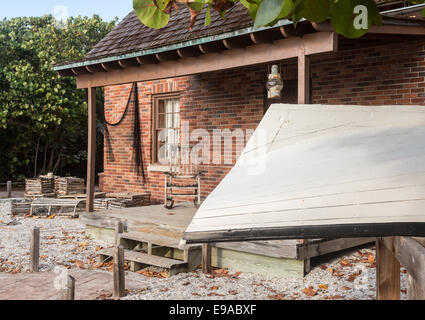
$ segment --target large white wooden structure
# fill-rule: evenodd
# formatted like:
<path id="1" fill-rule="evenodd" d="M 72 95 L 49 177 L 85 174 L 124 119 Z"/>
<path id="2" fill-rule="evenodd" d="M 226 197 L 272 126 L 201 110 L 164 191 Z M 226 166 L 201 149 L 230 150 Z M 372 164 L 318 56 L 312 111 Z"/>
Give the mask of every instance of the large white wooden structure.
<path id="1" fill-rule="evenodd" d="M 279 105 L 270 108 L 233 169 L 203 203 L 182 238 L 189 243 L 284 239 L 395 236 L 425 236 L 425 107 L 417 106 L 334 106 L 312 105 Z"/>

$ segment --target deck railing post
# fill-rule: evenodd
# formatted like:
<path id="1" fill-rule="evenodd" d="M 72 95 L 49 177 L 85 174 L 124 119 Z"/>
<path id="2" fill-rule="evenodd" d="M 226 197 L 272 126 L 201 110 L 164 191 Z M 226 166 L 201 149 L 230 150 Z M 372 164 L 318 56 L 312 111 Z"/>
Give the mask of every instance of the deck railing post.
<path id="1" fill-rule="evenodd" d="M 114 298 L 121 298 L 125 296 L 125 281 L 124 258 L 124 247 L 120 245 L 118 245 L 115 250 L 114 257 L 113 277 L 114 281 Z"/>
<path id="2" fill-rule="evenodd" d="M 66 300 L 75 300 L 75 278 L 69 275 L 68 277 L 67 284 L 65 299 Z"/>
<path id="3" fill-rule="evenodd" d="M 400 263 L 395 255 L 394 244 L 394 237 L 392 238 L 377 238 L 376 245 L 376 259 L 377 299 L 380 300 L 400 300 Z"/>
<path id="4" fill-rule="evenodd" d="M 40 230 L 37 226 L 32 230 L 31 234 L 30 253 L 30 272 L 38 272 L 39 270 L 39 257 L 40 237 Z"/>
<path id="5" fill-rule="evenodd" d="M 202 271 L 204 274 L 208 274 L 211 273 L 212 269 L 211 264 L 211 259 L 212 249 L 211 244 L 207 243 L 204 243 L 202 247 Z"/>
<path id="6" fill-rule="evenodd" d="M 124 231 L 124 226 L 122 221 L 118 221 L 116 224 L 115 229 L 115 243 L 116 245 L 120 245 L 120 237 L 121 235 Z"/>
<path id="7" fill-rule="evenodd" d="M 9 181 L 7 183 L 7 198 L 12 198 L 12 183 L 13 182 Z"/>

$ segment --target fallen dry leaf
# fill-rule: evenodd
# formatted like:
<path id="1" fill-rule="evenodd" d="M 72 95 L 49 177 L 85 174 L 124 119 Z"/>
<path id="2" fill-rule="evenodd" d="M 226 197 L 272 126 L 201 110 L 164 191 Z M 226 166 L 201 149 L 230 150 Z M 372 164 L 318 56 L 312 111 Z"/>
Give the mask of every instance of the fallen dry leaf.
<path id="1" fill-rule="evenodd" d="M 75 263 L 75 265 L 81 269 L 84 269 L 84 263 L 82 261 L 76 260 Z"/>
<path id="2" fill-rule="evenodd" d="M 347 291 L 352 289 L 346 286 L 342 286 L 342 288 L 340 289 Z"/>
<path id="3" fill-rule="evenodd" d="M 163 278 L 167 278 L 167 272 L 158 272 L 150 270 L 142 269 L 144 270 L 140 270 L 136 272 L 139 274 L 140 274 L 144 275 L 148 277 Z M 113 268 L 113 265 L 110 266 Z"/>
<path id="4" fill-rule="evenodd" d="M 212 288 L 211 286 L 209 290 L 217 290 L 220 288 L 217 286 L 212 286 Z"/>
<path id="5" fill-rule="evenodd" d="M 237 295 L 238 293 L 238 291 L 234 290 L 230 290 L 228 293 L 231 295 Z"/>
<path id="6" fill-rule="evenodd" d="M 372 264 L 375 262 L 375 258 L 374 258 L 373 254 L 369 253 L 368 257 L 368 261 L 371 265 Z"/>
<path id="7" fill-rule="evenodd" d="M 319 267 L 323 270 L 324 270 L 328 269 L 327 265 L 322 265 Z"/>
<path id="8" fill-rule="evenodd" d="M 46 259 L 49 258 L 45 255 L 40 255 L 40 258 L 42 259 Z"/>
<path id="9" fill-rule="evenodd" d="M 207 296 L 211 297 L 212 296 L 219 296 L 223 297 L 225 295 L 214 292 L 212 292 L 207 295 Z"/>
<path id="10" fill-rule="evenodd" d="M 356 273 L 354 273 L 350 274 L 347 280 L 351 282 L 353 282 L 356 278 L 362 274 L 362 270 L 360 270 Z"/>
<path id="11" fill-rule="evenodd" d="M 315 296 L 317 294 L 317 290 L 316 290 L 311 286 L 308 288 L 306 288 L 302 290 L 303 293 L 308 296 Z"/>
<path id="12" fill-rule="evenodd" d="M 272 300 L 284 300 L 285 295 L 283 294 L 277 294 L 275 295 L 269 295 L 268 298 Z"/>
<path id="13" fill-rule="evenodd" d="M 344 267 L 351 267 L 352 265 L 349 261 L 342 259 L 340 261 L 340 265 Z"/>
<path id="14" fill-rule="evenodd" d="M 327 290 L 328 288 L 328 286 L 323 284 L 320 284 L 319 287 L 321 289 Z"/>

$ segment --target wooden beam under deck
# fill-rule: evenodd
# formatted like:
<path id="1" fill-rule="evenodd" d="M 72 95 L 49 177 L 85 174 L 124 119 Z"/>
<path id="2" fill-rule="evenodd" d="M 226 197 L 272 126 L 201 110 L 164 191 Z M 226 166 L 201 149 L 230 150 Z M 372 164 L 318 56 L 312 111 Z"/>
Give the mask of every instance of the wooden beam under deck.
<path id="1" fill-rule="evenodd" d="M 222 70 L 273 62 L 298 57 L 302 54 L 307 56 L 316 54 L 334 52 L 337 50 L 337 35 L 333 32 L 316 32 L 318 33 L 307 34 L 301 38 L 290 38 L 277 40 L 270 44 L 261 44 L 249 46 L 243 49 L 226 50 L 219 53 L 207 53 L 198 57 L 191 57 L 180 59 L 176 61 L 168 61 L 155 65 L 130 66 L 123 70 L 112 70 L 107 72 L 92 74 L 82 74 L 77 77 L 77 88 L 98 87 L 143 81 L 177 77 Z"/>

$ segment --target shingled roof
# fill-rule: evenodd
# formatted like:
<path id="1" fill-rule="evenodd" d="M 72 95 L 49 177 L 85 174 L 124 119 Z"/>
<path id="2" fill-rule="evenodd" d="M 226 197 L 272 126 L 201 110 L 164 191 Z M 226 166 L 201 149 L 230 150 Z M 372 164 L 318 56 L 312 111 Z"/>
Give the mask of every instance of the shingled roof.
<path id="1" fill-rule="evenodd" d="M 191 31 L 187 29 L 190 19 L 189 11 L 180 4 L 179 11 L 171 15 L 170 21 L 168 25 L 161 29 L 152 29 L 142 24 L 136 15 L 133 11 L 125 17 L 123 21 L 115 28 L 90 51 L 84 60 L 90 60 L 99 59 L 104 57 L 122 55 L 147 49 L 151 49 L 195 39 L 224 33 L 252 26 L 253 23 L 247 10 L 241 3 L 236 3 L 234 7 L 228 12 L 224 21 L 218 13 L 212 10 L 212 20 L 210 26 L 205 26 L 205 16 L 206 10 L 202 11 L 198 18 L 196 23 Z"/>
<path id="2" fill-rule="evenodd" d="M 211 12 L 212 17 L 210 26 L 205 26 L 206 8 L 201 12 L 192 30 L 188 30 L 190 15 L 184 4 L 179 4 L 179 8 L 178 12 L 173 12 L 169 22 L 166 26 L 160 29 L 152 29 L 142 24 L 133 10 L 107 35 L 87 54 L 85 58 L 79 61 L 63 62 L 56 65 L 57 70 L 68 67 L 70 63 L 83 66 L 109 61 L 115 60 L 115 58 L 123 59 L 128 58 L 132 55 L 136 56 L 155 53 L 157 52 L 142 52 L 151 50 L 162 51 L 163 47 L 165 51 L 173 49 L 169 46 L 178 45 L 187 46 L 198 45 L 193 41 L 203 41 L 208 42 L 218 40 L 213 38 L 219 36 L 223 39 L 240 35 L 244 33 L 255 32 L 262 30 L 252 30 L 253 22 L 247 9 L 240 3 L 236 2 L 233 8 L 228 11 L 224 20 L 221 17 L 214 9 Z M 400 8 L 395 13 L 383 16 L 387 17 L 424 22 L 423 17 L 419 14 L 421 9 L 418 9 L 419 5 L 413 10 L 409 10 L 398 12 Z M 281 25 L 288 24 L 291 22 L 287 21 L 281 21 Z M 386 3 L 391 1 L 383 0 Z"/>

